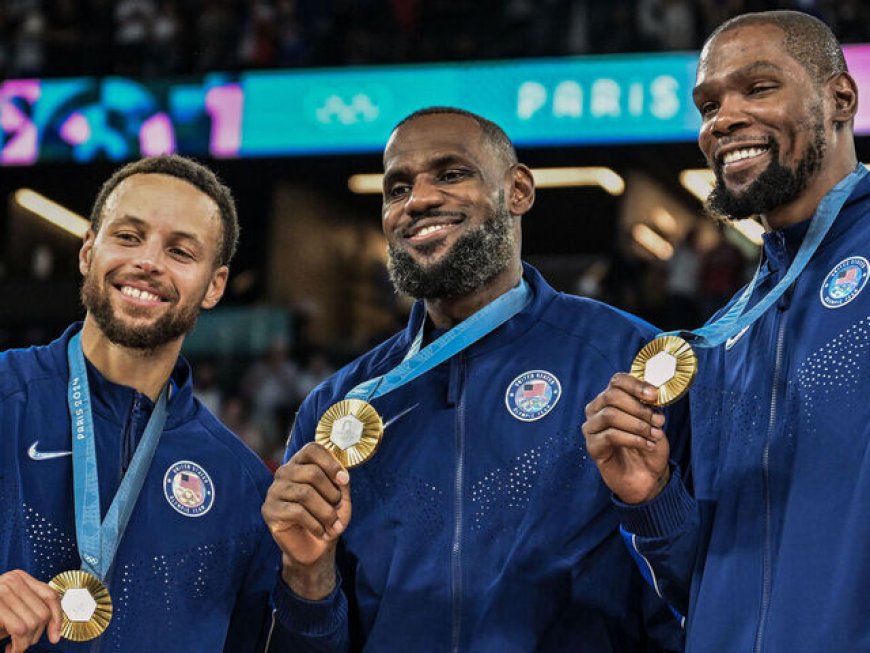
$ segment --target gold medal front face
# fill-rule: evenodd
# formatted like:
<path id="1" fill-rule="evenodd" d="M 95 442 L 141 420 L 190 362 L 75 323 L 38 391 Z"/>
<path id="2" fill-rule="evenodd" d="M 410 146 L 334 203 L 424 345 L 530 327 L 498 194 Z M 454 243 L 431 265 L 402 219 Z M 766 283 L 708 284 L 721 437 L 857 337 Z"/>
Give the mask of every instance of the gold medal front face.
<path id="1" fill-rule="evenodd" d="M 697 371 L 697 358 L 692 348 L 686 340 L 676 336 L 660 336 L 644 346 L 637 354 L 631 366 L 630 374 L 636 378 L 647 382 L 657 387 L 658 393 L 653 405 L 660 407 L 667 406 L 684 396 L 689 389 Z"/>
<path id="2" fill-rule="evenodd" d="M 113 608 L 109 591 L 101 581 L 91 574 L 81 570 L 62 572 L 47 583 L 60 595 L 63 616 L 62 621 L 61 636 L 65 639 L 78 642 L 92 640 L 103 633 L 111 622 Z"/>
<path id="3" fill-rule="evenodd" d="M 320 419 L 315 434 L 315 441 L 328 450 L 345 466 L 349 468 L 363 463 L 373 455 L 382 437 L 384 430 L 382 419 L 375 409 L 367 402 L 357 399 L 345 399 L 331 406 Z"/>

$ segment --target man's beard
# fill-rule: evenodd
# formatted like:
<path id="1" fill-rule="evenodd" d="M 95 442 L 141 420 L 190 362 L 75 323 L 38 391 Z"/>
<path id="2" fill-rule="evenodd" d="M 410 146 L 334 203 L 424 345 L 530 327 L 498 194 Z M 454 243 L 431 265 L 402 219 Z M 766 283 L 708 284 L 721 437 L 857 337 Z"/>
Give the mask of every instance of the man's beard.
<path id="1" fill-rule="evenodd" d="M 820 111 L 814 112 L 813 141 L 809 144 L 805 153 L 794 171 L 779 163 L 779 145 L 775 140 L 771 140 L 769 154 L 772 161 L 745 190 L 738 193 L 731 192 L 726 186 L 721 167 L 714 168 L 717 182 L 707 201 L 707 208 L 713 215 L 734 219 L 740 219 L 759 214 L 763 214 L 790 202 L 799 196 L 807 187 L 811 178 L 820 168 L 825 155 L 825 140 L 823 119 Z"/>
<path id="2" fill-rule="evenodd" d="M 388 249 L 388 271 L 392 282 L 397 291 L 415 298 L 430 299 L 450 299 L 465 295 L 481 287 L 507 268 L 514 254 L 515 244 L 513 217 L 507 210 L 503 193 L 501 193 L 496 209 L 489 214 L 481 225 L 462 234 L 440 261 L 428 266 L 421 265 L 408 253 L 392 245 Z M 440 242 L 433 246 L 416 248 L 422 253 L 429 254 L 437 248 Z M 433 217 L 438 213 L 431 213 L 422 217 Z"/>
<path id="3" fill-rule="evenodd" d="M 85 277 L 81 290 L 81 300 L 88 313 L 93 316 L 100 329 L 113 344 L 129 348 L 147 350 L 156 349 L 188 333 L 193 329 L 200 311 L 198 304 L 186 307 L 181 307 L 168 311 L 152 324 L 144 326 L 129 326 L 116 316 L 108 293 L 102 291 L 94 275 L 89 274 Z"/>

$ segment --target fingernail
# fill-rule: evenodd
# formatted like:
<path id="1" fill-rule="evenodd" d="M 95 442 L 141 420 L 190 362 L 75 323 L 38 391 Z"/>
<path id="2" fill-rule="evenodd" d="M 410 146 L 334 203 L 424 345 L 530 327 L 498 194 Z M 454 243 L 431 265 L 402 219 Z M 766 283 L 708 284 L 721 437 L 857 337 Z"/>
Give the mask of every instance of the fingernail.
<path id="1" fill-rule="evenodd" d="M 340 521 L 341 520 L 337 520 L 333 523 L 332 528 L 332 530 L 337 534 L 338 534 L 342 533 L 345 527 L 344 526 Z"/>
<path id="2" fill-rule="evenodd" d="M 646 440 L 646 444 L 647 448 L 652 450 L 656 448 L 657 447 L 657 443 L 653 441 L 649 440 Z"/>
<path id="3" fill-rule="evenodd" d="M 346 485 L 349 481 L 349 473 L 345 470 L 340 470 L 336 475 L 336 481 L 342 485 Z"/>
<path id="4" fill-rule="evenodd" d="M 656 390 L 646 385 L 643 390 L 643 395 L 645 399 L 652 400 L 656 398 Z"/>

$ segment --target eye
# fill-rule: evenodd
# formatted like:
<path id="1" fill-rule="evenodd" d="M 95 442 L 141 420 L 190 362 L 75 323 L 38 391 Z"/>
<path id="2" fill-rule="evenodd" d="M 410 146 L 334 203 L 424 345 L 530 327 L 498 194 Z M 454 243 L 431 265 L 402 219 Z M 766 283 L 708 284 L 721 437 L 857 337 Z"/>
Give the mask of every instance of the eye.
<path id="1" fill-rule="evenodd" d="M 121 231 L 114 234 L 114 238 L 124 244 L 135 244 L 139 242 L 140 238 L 138 234 L 134 232 L 130 231 Z"/>
<path id="2" fill-rule="evenodd" d="M 410 188 L 408 184 L 401 183 L 397 183 L 392 185 L 386 190 L 385 195 L 386 199 L 397 199 L 402 197 L 408 193 Z"/>
<path id="3" fill-rule="evenodd" d="M 713 114 L 718 109 L 718 105 L 714 102 L 704 102 L 699 105 L 698 109 L 702 117 L 706 118 Z"/>
<path id="4" fill-rule="evenodd" d="M 468 177 L 471 173 L 467 170 L 461 169 L 451 169 L 442 173 L 441 180 L 449 183 L 452 182 L 460 181 Z"/>
<path id="5" fill-rule="evenodd" d="M 169 249 L 169 253 L 174 257 L 181 260 L 186 261 L 191 261 L 195 259 L 193 253 L 183 248 L 177 247 L 173 247 Z"/>
<path id="6" fill-rule="evenodd" d="M 764 82 L 762 83 L 756 83 L 751 85 L 749 89 L 748 94 L 753 95 L 759 94 L 776 89 L 778 87 L 774 84 L 769 82 Z"/>

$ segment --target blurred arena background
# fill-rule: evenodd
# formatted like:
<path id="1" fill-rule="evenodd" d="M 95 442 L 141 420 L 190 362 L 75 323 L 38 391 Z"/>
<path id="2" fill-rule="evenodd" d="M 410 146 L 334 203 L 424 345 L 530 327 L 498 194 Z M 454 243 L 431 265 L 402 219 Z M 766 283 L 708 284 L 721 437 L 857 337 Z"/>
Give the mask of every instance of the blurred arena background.
<path id="1" fill-rule="evenodd" d="M 480 1 L 427 0 L 1 0 L 0 5 L 0 341 L 0 349 L 50 341 L 82 314 L 76 258 L 83 222 L 101 182 L 123 161 L 171 150 L 207 161 L 233 189 L 239 205 L 242 238 L 227 294 L 219 307 L 204 316 L 185 346 L 202 400 L 272 465 L 279 460 L 296 405 L 320 379 L 403 325 L 409 303 L 393 293 L 385 271 L 385 242 L 380 231 L 379 154 L 394 123 L 414 109 L 435 104 L 459 105 L 499 122 L 517 143 L 521 160 L 532 167 L 539 185 L 537 204 L 524 221 L 524 255 L 560 290 L 602 299 L 667 328 L 697 326 L 745 280 L 755 263 L 761 229 L 756 222 L 721 228 L 703 215 L 701 202 L 711 183 L 694 140 L 699 122 L 689 98 L 698 51 L 705 35 L 725 18 L 746 11 L 791 7 L 817 15 L 847 44 L 847 60 L 861 90 L 870 93 L 870 27 L 870 5 L 862 0 L 537 0 Z M 859 158 L 870 162 L 870 102 L 864 101 L 857 123 Z"/>

